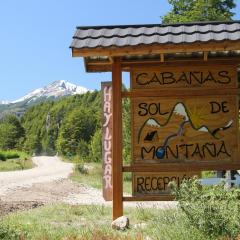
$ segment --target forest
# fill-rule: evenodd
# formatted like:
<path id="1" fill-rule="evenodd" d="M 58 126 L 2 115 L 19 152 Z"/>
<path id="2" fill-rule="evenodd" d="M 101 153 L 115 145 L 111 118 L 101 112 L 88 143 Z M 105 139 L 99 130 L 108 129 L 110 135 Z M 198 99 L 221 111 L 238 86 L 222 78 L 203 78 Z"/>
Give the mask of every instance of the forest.
<path id="1" fill-rule="evenodd" d="M 101 102 L 101 91 L 95 91 L 80 95 L 68 96 L 55 101 L 46 101 L 33 106 L 27 110 L 20 119 L 13 115 L 5 115 L 0 121 L 0 149 L 5 150 L 20 150 L 35 155 L 54 155 L 56 154 L 70 158 L 77 157 L 83 161 L 97 162 L 101 161 L 102 144 L 101 123 L 102 119 Z M 130 153 L 130 132 L 129 101 L 125 100 L 123 104 L 124 119 L 123 122 L 124 130 L 123 134 L 125 140 L 123 152 L 125 161 L 129 161 Z"/>

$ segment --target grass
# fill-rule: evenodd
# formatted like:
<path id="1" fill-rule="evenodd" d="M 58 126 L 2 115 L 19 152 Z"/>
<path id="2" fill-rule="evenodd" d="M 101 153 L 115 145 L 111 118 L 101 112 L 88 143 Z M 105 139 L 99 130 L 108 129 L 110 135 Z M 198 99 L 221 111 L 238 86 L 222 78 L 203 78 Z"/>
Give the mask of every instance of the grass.
<path id="1" fill-rule="evenodd" d="M 216 171 L 204 171 L 203 170 L 202 175 L 201 177 L 204 178 L 211 178 L 216 177 Z"/>
<path id="2" fill-rule="evenodd" d="M 0 219 L 0 239 L 13 240 L 72 240 L 86 240 L 88 239 L 103 240 L 113 239 L 111 240 L 133 239 L 144 240 L 142 239 L 170 240 L 174 239 L 181 240 L 215 240 L 194 227 L 185 214 L 179 209 L 172 209 L 142 208 L 140 204 L 137 208 L 124 208 L 124 215 L 128 216 L 130 220 L 130 228 L 124 231 L 115 231 L 111 229 L 112 208 L 98 205 L 87 205 L 73 206 L 65 204 L 56 204 L 54 205 L 48 205 L 35 209 L 23 212 L 12 213 Z M 100 163 L 77 163 L 74 174 L 70 177 L 74 180 L 100 189 L 102 182 L 102 167 Z M 131 175 L 127 173 L 124 177 L 128 190 L 131 186 Z M 221 240 L 225 240 L 223 237 Z"/>
<path id="3" fill-rule="evenodd" d="M 98 189 L 102 189 L 102 164 L 100 163 L 76 163 L 75 169 L 73 174 L 71 175 L 71 179 L 74 181 L 85 184 Z M 127 173 L 125 173 L 123 177 L 124 183 L 124 189 L 123 189 L 125 193 L 131 193 L 132 190 L 131 174 Z"/>
<path id="4" fill-rule="evenodd" d="M 33 163 L 30 157 L 26 153 L 18 151 L 0 151 L 0 171 L 11 171 L 18 170 L 29 169 L 33 167 Z"/>
<path id="5" fill-rule="evenodd" d="M 71 174 L 71 179 L 74 181 L 85 184 L 98 189 L 102 189 L 102 163 L 85 163 L 81 161 L 78 157 L 73 157 L 70 161 L 67 157 L 62 157 L 64 161 L 69 162 L 73 162 L 76 164 L 75 169 L 72 175 Z M 124 193 L 131 194 L 132 194 L 132 174 L 130 173 L 123 173 L 123 189 Z M 215 177 L 216 173 L 215 171 L 205 171 L 201 173 L 201 177 L 204 178 L 210 178 Z"/>
<path id="6" fill-rule="evenodd" d="M 100 164 L 98 163 L 87 163 L 83 164 L 77 163 L 76 164 L 73 174 L 71 175 L 71 179 L 74 181 L 88 185 L 92 187 L 100 189 L 102 186 L 102 168 Z"/>
<path id="7" fill-rule="evenodd" d="M 130 228 L 125 231 L 115 231 L 111 229 L 111 208 L 102 206 L 74 206 L 59 204 L 57 205 L 49 205 L 25 212 L 12 214 L 4 217 L 0 223 L 0 238 L 9 240 L 14 239 L 20 239 L 39 240 L 37 239 L 51 240 L 66 239 L 64 240 L 91 239 L 147 239 L 148 236 L 152 239 L 161 239 L 170 240 L 174 239 L 183 240 L 210 240 L 208 236 L 204 236 L 196 229 L 191 226 L 182 212 L 177 209 L 172 210 L 146 209 L 139 207 L 135 209 L 131 208 L 125 209 L 125 215 L 130 218 Z"/>

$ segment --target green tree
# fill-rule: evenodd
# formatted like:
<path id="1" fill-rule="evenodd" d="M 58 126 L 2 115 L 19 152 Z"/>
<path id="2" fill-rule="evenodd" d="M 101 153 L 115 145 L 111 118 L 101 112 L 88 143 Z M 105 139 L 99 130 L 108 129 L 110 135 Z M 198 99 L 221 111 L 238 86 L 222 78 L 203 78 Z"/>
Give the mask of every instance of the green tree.
<path id="1" fill-rule="evenodd" d="M 62 124 L 60 131 L 59 137 L 57 143 L 57 148 L 59 152 L 65 155 L 76 155 L 77 151 L 79 147 L 78 145 L 81 140 L 84 140 L 88 144 L 95 131 L 96 127 L 96 118 L 93 112 L 86 110 L 88 109 L 82 108 L 78 108 L 71 112 L 70 114 L 65 120 Z"/>
<path id="2" fill-rule="evenodd" d="M 0 148 L 4 150 L 13 149 L 14 149 L 17 143 L 18 139 L 16 138 L 17 132 L 17 130 L 15 126 L 8 123 L 1 123 L 0 126 Z"/>
<path id="3" fill-rule="evenodd" d="M 171 11 L 165 15 L 162 19 L 163 23 L 175 23 L 184 22 L 205 21 L 222 21 L 231 20 L 234 14 L 231 10 L 236 7 L 234 0 L 167 0 L 173 6 Z"/>
<path id="4" fill-rule="evenodd" d="M 59 153 L 68 152 L 64 150 L 64 141 L 61 141 L 63 133 L 63 129 L 65 128 L 70 116 L 72 115 L 74 111 L 81 109 L 85 112 L 90 112 L 89 121 L 93 120 L 96 121 L 95 128 L 96 129 L 100 127 L 101 111 L 100 105 L 101 103 L 100 92 L 95 91 L 84 94 L 64 97 L 55 101 L 51 101 L 43 102 L 39 104 L 35 105 L 28 109 L 24 115 L 21 120 L 26 132 L 26 136 L 24 146 L 25 150 L 31 153 L 35 152 L 37 154 L 43 153 L 44 154 L 56 154 L 57 150 Z M 78 142 L 74 142 L 74 137 L 72 141 L 68 138 L 74 148 L 75 153 L 78 149 Z M 63 145 L 61 145 L 62 150 L 57 149 L 57 142 L 62 142 Z M 88 145 L 91 137 L 91 135 L 88 140 L 84 140 Z M 82 134 L 89 131 L 82 129 Z"/>
<path id="5" fill-rule="evenodd" d="M 0 148 L 3 149 L 13 149 L 17 148 L 20 143 L 24 137 L 25 132 L 24 129 L 16 116 L 12 115 L 6 115 L 0 122 Z"/>
<path id="6" fill-rule="evenodd" d="M 102 160 L 102 129 L 100 128 L 98 129 L 97 129 L 92 138 L 90 144 L 89 148 L 90 152 L 90 160 L 96 162 L 101 162 Z"/>
<path id="7" fill-rule="evenodd" d="M 29 135 L 26 139 L 23 146 L 23 150 L 27 152 L 32 154 L 33 153 L 37 154 L 37 155 L 41 153 L 42 151 L 42 146 L 40 140 L 40 134 L 39 132 L 35 135 Z"/>
<path id="8" fill-rule="evenodd" d="M 89 157 L 89 144 L 85 141 L 82 139 L 78 142 L 77 150 L 76 148 L 76 153 L 82 161 L 86 162 L 86 161 L 90 160 Z"/>

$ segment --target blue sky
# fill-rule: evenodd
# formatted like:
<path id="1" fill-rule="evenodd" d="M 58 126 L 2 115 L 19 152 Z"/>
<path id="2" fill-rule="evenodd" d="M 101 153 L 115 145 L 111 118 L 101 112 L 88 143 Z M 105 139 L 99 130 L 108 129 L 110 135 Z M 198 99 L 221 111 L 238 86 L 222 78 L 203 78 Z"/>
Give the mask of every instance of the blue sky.
<path id="1" fill-rule="evenodd" d="M 111 75 L 102 73 L 101 74 L 85 73 L 84 65 L 81 58 L 72 58 L 69 46 L 76 26 L 87 25 L 139 24 L 160 23 L 161 17 L 171 9 L 166 0 L 123 0 L 119 1 L 105 0 L 41 0 L 37 1 L 29 0 L 8 0 L 0 2 L 0 29 L 1 33 L 0 42 L 0 100 L 14 100 L 24 95 L 34 89 L 47 85 L 56 80 L 64 79 L 76 84 L 84 86 L 90 89 L 99 89 L 101 81 L 106 81 L 111 79 Z M 240 19 L 240 1 L 236 0 L 237 4 L 235 19 Z"/>

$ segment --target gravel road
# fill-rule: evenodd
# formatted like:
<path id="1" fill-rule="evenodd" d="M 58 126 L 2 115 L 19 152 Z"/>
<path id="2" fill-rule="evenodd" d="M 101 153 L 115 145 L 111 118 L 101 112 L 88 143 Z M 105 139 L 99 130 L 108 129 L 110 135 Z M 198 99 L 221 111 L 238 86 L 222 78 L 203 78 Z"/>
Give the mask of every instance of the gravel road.
<path id="1" fill-rule="evenodd" d="M 37 207 L 47 203 L 52 203 L 61 202 L 74 205 L 81 204 L 95 204 L 111 206 L 112 202 L 105 202 L 102 196 L 102 191 L 79 183 L 73 182 L 67 177 L 72 173 L 74 164 L 62 162 L 58 157 L 45 157 L 34 157 L 33 161 L 36 166 L 32 169 L 20 171 L 6 172 L 0 172 L 0 215 L 3 214 L 14 211 L 28 209 Z M 176 202 L 146 202 L 142 203 L 126 202 L 124 206 L 134 207 L 139 206 L 144 207 L 167 208 L 171 208 L 176 206 Z"/>
<path id="2" fill-rule="evenodd" d="M 68 178 L 68 176 L 72 173 L 73 169 L 73 163 L 67 163 L 63 162 L 57 157 L 49 157 L 44 156 L 40 157 L 33 157 L 32 159 L 35 166 L 33 169 L 25 170 L 21 171 L 3 172 L 0 173 L 0 196 L 11 190 L 21 187 L 29 187 L 37 183 L 45 183 Z"/>

